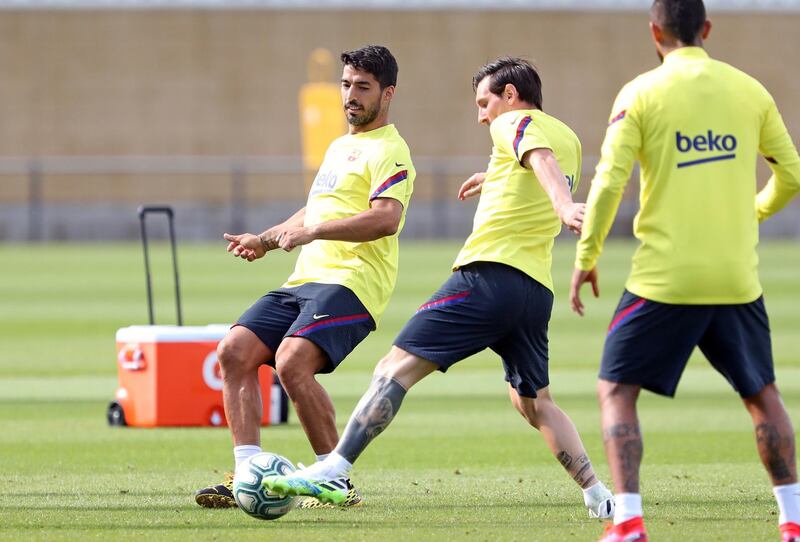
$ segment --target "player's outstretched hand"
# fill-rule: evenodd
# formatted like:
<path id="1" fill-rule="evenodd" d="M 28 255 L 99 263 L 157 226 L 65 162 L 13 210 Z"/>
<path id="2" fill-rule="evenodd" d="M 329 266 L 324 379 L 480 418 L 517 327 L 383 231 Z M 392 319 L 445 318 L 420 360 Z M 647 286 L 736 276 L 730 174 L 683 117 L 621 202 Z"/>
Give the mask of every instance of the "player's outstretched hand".
<path id="1" fill-rule="evenodd" d="M 559 216 L 563 224 L 571 231 L 577 235 L 581 234 L 586 204 L 572 202 L 572 203 L 565 205 L 559 209 Z"/>
<path id="2" fill-rule="evenodd" d="M 223 236 L 229 243 L 226 250 L 236 256 L 251 262 L 258 258 L 263 257 L 266 252 L 260 238 L 256 235 L 248 233 L 236 235 L 225 233 Z"/>
<path id="3" fill-rule="evenodd" d="M 315 238 L 311 229 L 303 226 L 298 227 L 289 227 L 282 232 L 278 238 L 278 246 L 287 252 L 291 252 L 295 247 L 305 245 L 315 240 Z"/>
<path id="4" fill-rule="evenodd" d="M 465 181 L 461 186 L 458 192 L 458 199 L 462 201 L 473 196 L 480 194 L 482 189 L 482 185 L 485 179 L 485 172 L 476 172 Z"/>
<path id="5" fill-rule="evenodd" d="M 584 316 L 584 306 L 580 298 L 580 289 L 583 284 L 587 282 L 591 284 L 593 293 L 595 297 L 599 297 L 599 290 L 598 275 L 596 267 L 588 271 L 577 269 L 574 270 L 573 276 L 571 281 L 569 298 L 572 310 L 581 316 Z"/>

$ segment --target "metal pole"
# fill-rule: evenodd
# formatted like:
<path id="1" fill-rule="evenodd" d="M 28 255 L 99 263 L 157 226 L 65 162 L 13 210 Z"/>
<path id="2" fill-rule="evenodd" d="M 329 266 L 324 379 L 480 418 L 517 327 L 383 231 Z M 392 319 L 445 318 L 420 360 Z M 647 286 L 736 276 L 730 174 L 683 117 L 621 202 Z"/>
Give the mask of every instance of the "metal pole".
<path id="1" fill-rule="evenodd" d="M 145 216 L 146 212 L 144 207 L 140 207 L 138 211 L 140 223 L 140 228 L 143 247 L 146 281 L 146 285 L 148 306 L 149 324 L 154 326 L 154 315 L 152 297 L 152 292 L 150 266 L 148 248 L 148 243 L 145 222 Z"/>
<path id="2" fill-rule="evenodd" d="M 177 322 L 178 326 L 182 326 L 183 324 L 181 302 L 180 294 L 179 277 L 177 262 L 176 243 L 172 209 L 169 209 L 168 218 L 171 247 L 173 262 L 175 293 L 176 302 Z"/>
<path id="3" fill-rule="evenodd" d="M 238 234 L 246 231 L 246 226 L 244 218 L 246 208 L 245 207 L 246 174 L 245 169 L 241 163 L 238 162 L 233 165 L 231 173 L 230 222 L 231 234 Z"/>
<path id="4" fill-rule="evenodd" d="M 37 159 L 31 159 L 28 166 L 29 179 L 28 202 L 28 226 L 27 239 L 33 241 L 38 241 L 42 240 L 43 221 L 42 196 L 42 167 L 41 162 Z"/>

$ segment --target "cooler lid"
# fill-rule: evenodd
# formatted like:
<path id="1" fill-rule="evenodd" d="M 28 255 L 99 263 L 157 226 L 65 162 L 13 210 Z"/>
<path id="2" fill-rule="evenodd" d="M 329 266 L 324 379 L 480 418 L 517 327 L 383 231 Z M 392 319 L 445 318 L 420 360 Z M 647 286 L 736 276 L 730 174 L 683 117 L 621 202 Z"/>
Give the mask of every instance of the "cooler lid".
<path id="1" fill-rule="evenodd" d="M 231 324 L 211 324 L 204 326 L 149 325 L 136 325 L 118 329 L 116 333 L 116 341 L 125 343 L 138 342 L 194 342 L 219 341 L 225 336 L 230 328 Z"/>

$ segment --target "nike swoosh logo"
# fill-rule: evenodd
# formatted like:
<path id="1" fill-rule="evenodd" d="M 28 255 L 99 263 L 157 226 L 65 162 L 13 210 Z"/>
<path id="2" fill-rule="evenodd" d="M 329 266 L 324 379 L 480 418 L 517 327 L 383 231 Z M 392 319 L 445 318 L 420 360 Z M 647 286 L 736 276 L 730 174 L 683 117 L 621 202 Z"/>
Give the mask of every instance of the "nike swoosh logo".
<path id="1" fill-rule="evenodd" d="M 396 162 L 395 161 L 395 166 L 398 167 L 403 167 L 405 164 L 400 163 Z"/>
<path id="2" fill-rule="evenodd" d="M 323 314 L 321 315 L 313 314 L 313 319 L 315 319 L 315 320 L 323 318 L 328 317 L 331 315 L 329 314 Z"/>

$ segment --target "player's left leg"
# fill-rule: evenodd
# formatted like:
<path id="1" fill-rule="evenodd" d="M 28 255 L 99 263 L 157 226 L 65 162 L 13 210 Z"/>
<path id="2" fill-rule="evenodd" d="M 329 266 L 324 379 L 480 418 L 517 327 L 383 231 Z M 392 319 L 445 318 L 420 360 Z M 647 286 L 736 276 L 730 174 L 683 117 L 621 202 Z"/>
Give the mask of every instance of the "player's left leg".
<path id="1" fill-rule="evenodd" d="M 417 382 L 435 370 L 445 371 L 455 363 L 486 348 L 504 336 L 508 327 L 519 321 L 525 302 L 525 291 L 520 292 L 516 285 L 526 275 L 502 264 L 478 262 L 457 270 L 431 298 L 420 307 L 395 340 L 395 345 L 376 367 L 373 381 L 354 411 L 337 448 L 325 460 L 288 476 L 265 480 L 265 486 L 279 494 L 310 495 L 322 500 L 335 503 L 341 502 L 345 494 L 343 485 L 338 483 L 350 470 L 354 462 L 372 440 L 385 429 L 394 418 L 407 391 Z"/>
<path id="2" fill-rule="evenodd" d="M 797 476 L 794 430 L 777 388 L 774 384 L 769 384 L 756 394 L 742 399 L 752 418 L 759 456 L 771 479 L 775 496 L 780 510 L 779 522 L 783 542 L 800 542 L 800 487 Z"/>
<path id="3" fill-rule="evenodd" d="M 771 479 L 774 494 L 780 510 L 779 523 L 783 541 L 800 542 L 800 487 L 797 476 L 794 429 L 775 383 L 769 324 L 763 297 L 752 302 L 739 305 L 717 306 L 714 310 L 714 317 L 699 345 L 711 364 L 726 378 L 738 393 L 752 418 L 759 456 Z"/>
<path id="4" fill-rule="evenodd" d="M 513 387 L 509 385 L 509 393 L 512 403 L 529 424 L 539 431 L 555 457 L 584 492 L 584 501 L 591 517 L 608 518 L 614 516 L 614 497 L 596 476 L 577 430 L 571 419 L 558 406 L 552 399 L 547 387 L 538 390 L 535 398 L 521 396 Z"/>
<path id="5" fill-rule="evenodd" d="M 335 422 L 335 409 L 327 392 L 317 380 L 316 376 L 328 362 L 328 357 L 316 344 L 306 339 L 297 337 L 287 337 L 282 342 L 275 355 L 276 372 L 293 405 L 298 418 L 315 453 L 320 454 L 329 453 L 336 445 L 338 438 Z"/>

